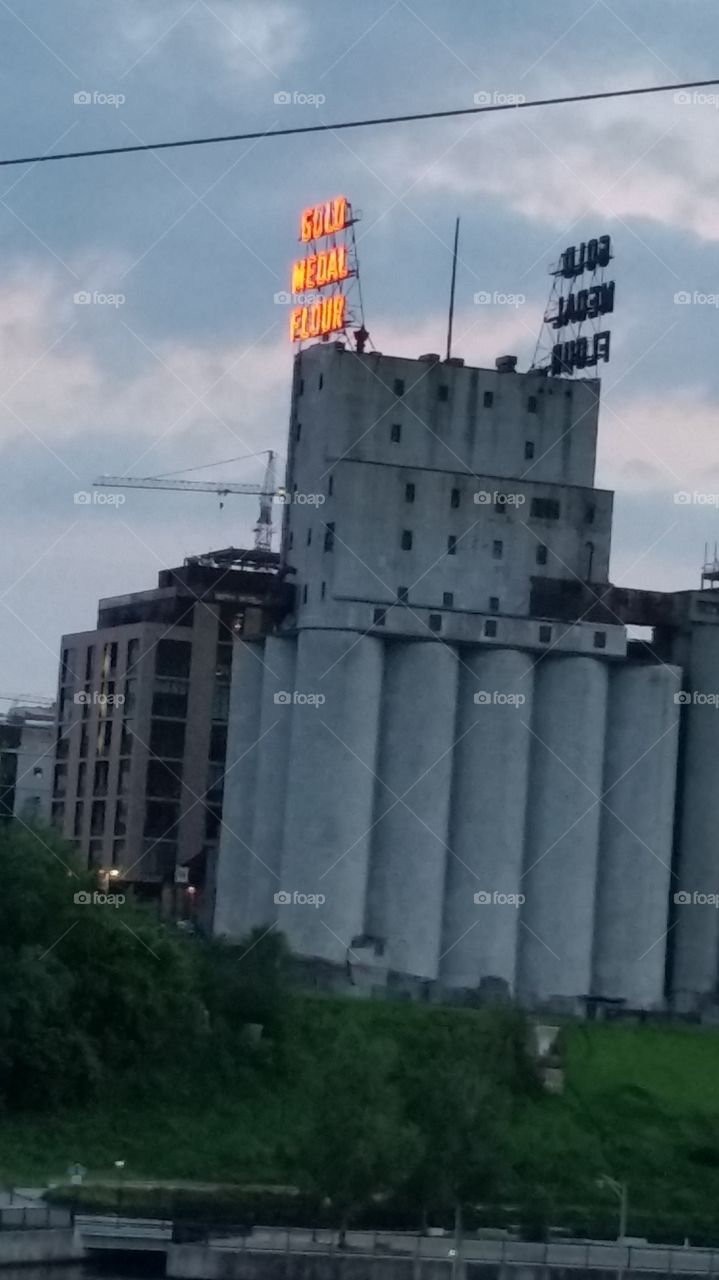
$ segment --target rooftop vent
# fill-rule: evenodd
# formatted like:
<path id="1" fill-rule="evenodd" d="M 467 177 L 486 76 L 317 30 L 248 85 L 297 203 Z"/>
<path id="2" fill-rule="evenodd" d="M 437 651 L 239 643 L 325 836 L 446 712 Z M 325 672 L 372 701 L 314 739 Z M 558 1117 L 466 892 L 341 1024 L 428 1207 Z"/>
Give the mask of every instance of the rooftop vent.
<path id="1" fill-rule="evenodd" d="M 435 363 L 439 362 L 441 357 L 438 353 L 426 353 L 419 356 L 418 359 L 421 361 L 429 363 Z"/>
<path id="2" fill-rule="evenodd" d="M 463 367 L 465 363 L 464 358 L 460 357 L 450 357 L 444 362 L 448 365 L 458 367 Z"/>
<path id="3" fill-rule="evenodd" d="M 504 355 L 497 358 L 495 362 L 496 370 L 501 373 L 516 372 L 518 357 L 513 355 Z"/>

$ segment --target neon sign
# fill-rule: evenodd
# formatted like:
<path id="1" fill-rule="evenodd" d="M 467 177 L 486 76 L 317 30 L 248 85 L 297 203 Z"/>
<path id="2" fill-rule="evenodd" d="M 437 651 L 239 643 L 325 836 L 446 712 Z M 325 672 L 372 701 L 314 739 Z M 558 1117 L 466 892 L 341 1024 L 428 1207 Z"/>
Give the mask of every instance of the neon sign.
<path id="1" fill-rule="evenodd" d="M 342 283 L 355 274 L 350 262 L 350 248 L 344 233 L 353 223 L 351 207 L 345 196 L 306 208 L 300 215 L 300 242 L 308 251 L 305 256 L 294 261 L 292 268 L 292 295 L 320 291 L 334 286 L 333 293 L 294 307 L 290 316 L 290 337 L 293 342 L 317 339 L 344 330 L 349 322 L 346 296 L 341 290 Z"/>
<path id="2" fill-rule="evenodd" d="M 604 270 L 613 259 L 610 235 L 604 235 L 567 248 L 562 253 L 557 266 L 552 273 L 555 277 L 554 298 L 556 309 L 553 314 L 545 315 L 544 324 L 555 330 L 562 330 L 570 326 L 569 337 L 553 346 L 551 352 L 550 373 L 555 376 L 591 368 L 610 359 L 610 332 L 606 330 L 599 331 L 598 323 L 592 326 L 593 332 L 588 335 L 582 334 L 581 327 L 587 321 L 596 321 L 614 311 L 615 293 L 615 282 L 597 278 L 597 273 Z M 589 273 L 590 280 L 587 286 L 575 289 L 574 282 L 585 273 Z M 562 281 L 570 281 L 568 286 L 563 285 Z"/>

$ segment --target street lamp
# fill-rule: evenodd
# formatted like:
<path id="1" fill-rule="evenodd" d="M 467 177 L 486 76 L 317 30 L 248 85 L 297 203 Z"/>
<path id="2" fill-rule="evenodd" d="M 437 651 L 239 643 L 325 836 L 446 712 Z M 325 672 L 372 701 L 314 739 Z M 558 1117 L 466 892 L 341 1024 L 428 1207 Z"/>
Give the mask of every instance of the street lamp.
<path id="1" fill-rule="evenodd" d="M 620 1212 L 618 1242 L 624 1243 L 627 1232 L 628 1206 L 628 1187 L 627 1183 L 618 1181 L 608 1175 L 604 1175 L 596 1181 L 598 1187 L 607 1187 L 612 1190 L 619 1200 L 620 1208 Z"/>

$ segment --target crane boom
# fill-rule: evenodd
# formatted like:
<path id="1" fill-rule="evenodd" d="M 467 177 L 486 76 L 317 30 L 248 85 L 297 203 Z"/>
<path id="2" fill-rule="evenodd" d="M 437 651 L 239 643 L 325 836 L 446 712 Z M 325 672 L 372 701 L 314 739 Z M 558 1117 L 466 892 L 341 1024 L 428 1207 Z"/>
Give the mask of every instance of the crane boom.
<path id="1" fill-rule="evenodd" d="M 93 486 L 103 488 L 130 488 L 206 492 L 216 493 L 220 495 L 231 494 L 242 494 L 273 498 L 278 491 L 274 488 L 268 489 L 258 484 L 241 484 L 226 482 L 186 481 L 165 479 L 152 477 L 135 477 L 102 475 L 93 481 Z"/>

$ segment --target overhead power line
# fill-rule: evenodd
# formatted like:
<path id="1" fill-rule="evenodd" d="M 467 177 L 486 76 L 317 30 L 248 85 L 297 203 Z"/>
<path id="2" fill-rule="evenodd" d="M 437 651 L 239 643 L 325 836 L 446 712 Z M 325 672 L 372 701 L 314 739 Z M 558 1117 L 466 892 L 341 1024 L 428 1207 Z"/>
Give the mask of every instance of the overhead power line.
<path id="1" fill-rule="evenodd" d="M 0 167 L 4 167 L 103 156 L 183 148 L 311 134 L 372 127 L 384 125 L 453 118 L 475 115 L 572 104 L 696 89 L 719 85 L 719 78 L 698 81 L 614 90 L 549 98 L 486 104 L 469 107 L 345 121 L 329 124 L 319 124 L 159 142 L 90 149 L 70 152 L 34 155 L 0 160 Z"/>

